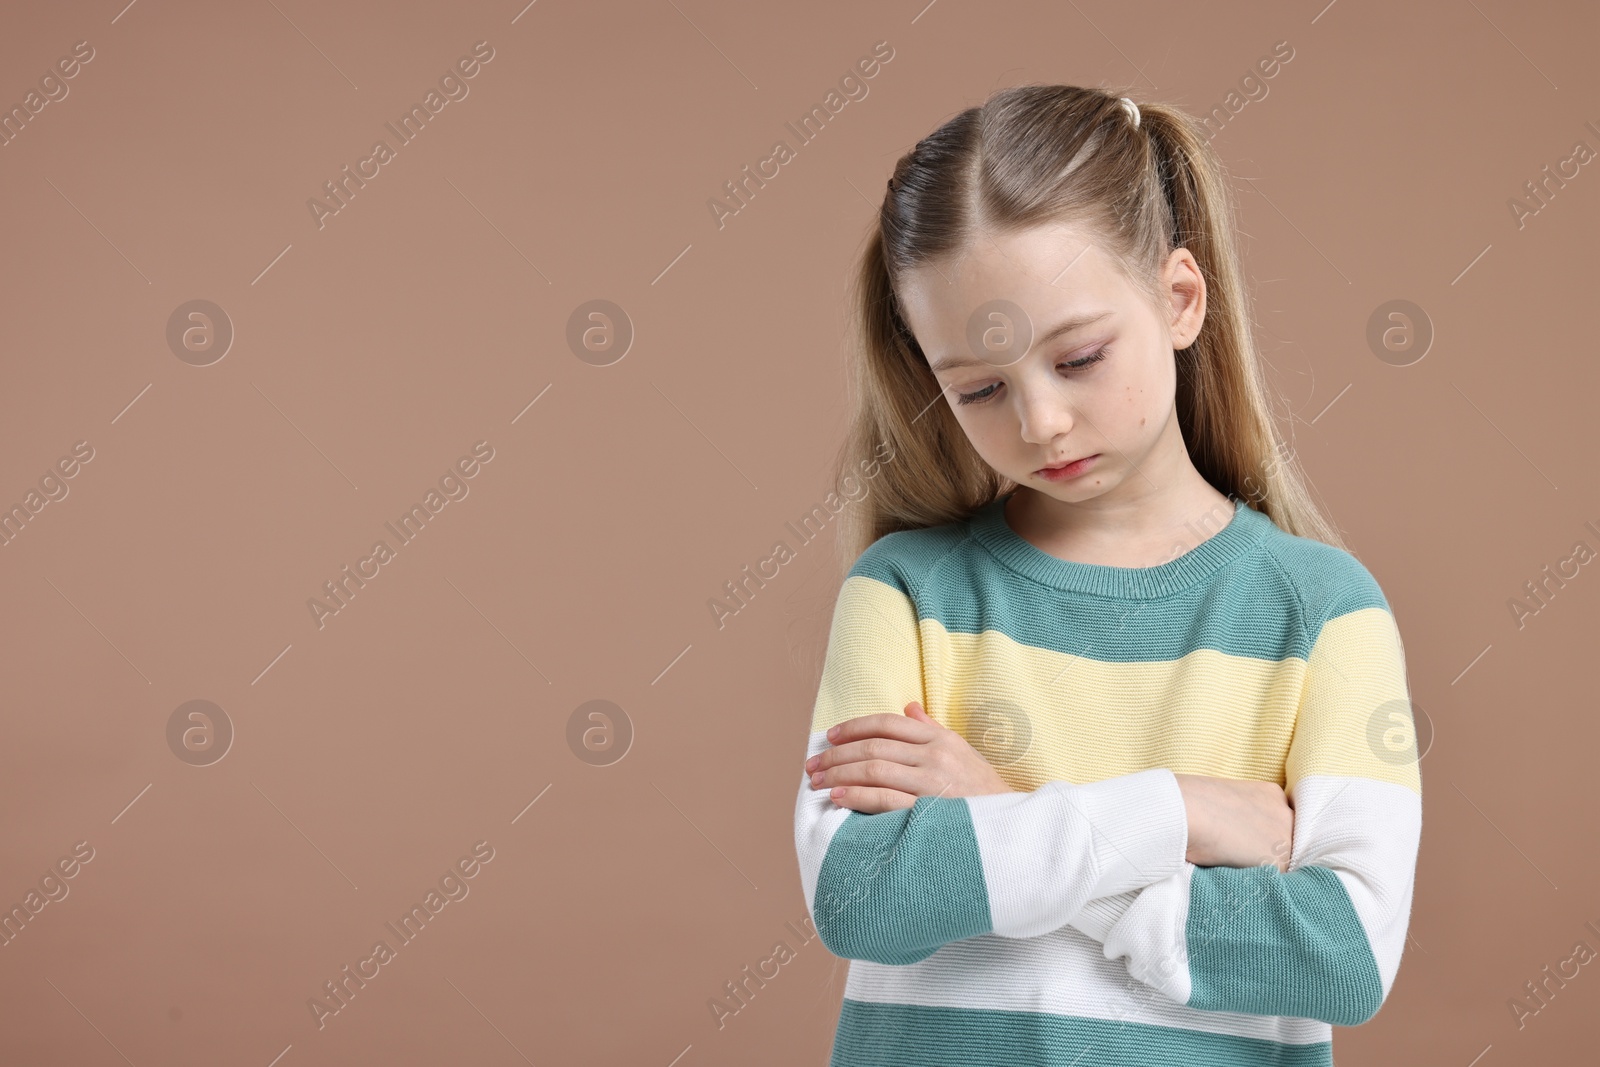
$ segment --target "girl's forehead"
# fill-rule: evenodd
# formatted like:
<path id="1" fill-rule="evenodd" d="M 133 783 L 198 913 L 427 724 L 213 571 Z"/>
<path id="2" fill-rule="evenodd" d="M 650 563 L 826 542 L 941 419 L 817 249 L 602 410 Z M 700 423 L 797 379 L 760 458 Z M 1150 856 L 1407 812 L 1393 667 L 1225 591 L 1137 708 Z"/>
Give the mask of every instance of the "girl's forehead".
<path id="1" fill-rule="evenodd" d="M 952 253 L 908 271 L 905 280 L 933 294 L 945 289 L 959 294 L 987 287 L 1009 291 L 1030 287 L 1043 291 L 1051 289 L 1106 289 L 1118 273 L 1116 260 L 1093 234 L 1073 227 L 1056 225 L 1034 227 L 1020 232 L 1003 234 L 982 233 Z"/>
<path id="2" fill-rule="evenodd" d="M 908 323 L 917 335 L 959 335 L 966 332 L 971 317 L 996 302 L 1009 302 L 1038 324 L 1048 324 L 1076 308 L 1121 306 L 1130 299 L 1129 287 L 1110 255 L 1082 238 L 1070 235 L 1049 240 L 1013 240 L 998 237 L 992 242 L 975 242 L 964 254 L 908 272 L 896 292 Z"/>

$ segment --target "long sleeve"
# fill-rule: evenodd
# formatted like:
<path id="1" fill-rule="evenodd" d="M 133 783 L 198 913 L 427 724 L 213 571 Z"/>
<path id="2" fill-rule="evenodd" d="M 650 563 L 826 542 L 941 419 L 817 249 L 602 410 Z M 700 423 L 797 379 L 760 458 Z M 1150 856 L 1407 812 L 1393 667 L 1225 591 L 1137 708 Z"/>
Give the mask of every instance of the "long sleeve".
<path id="1" fill-rule="evenodd" d="M 824 790 L 813 789 L 802 769 L 795 811 L 795 840 L 806 903 L 822 941 L 837 956 L 889 964 L 919 963 L 947 943 L 990 933 L 1015 939 L 1043 934 L 1063 927 L 1088 900 L 1159 883 L 1183 869 L 1188 817 L 1173 772 L 1155 768 L 1083 785 L 1054 780 L 1031 792 L 975 797 L 920 796 L 910 809 L 869 815 L 839 807 Z M 911 699 L 926 704 L 919 623 L 909 580 L 889 567 L 871 568 L 868 552 L 847 577 L 836 603 L 806 758 L 829 747 L 825 730 L 839 722 L 875 712 L 901 713 Z"/>
<path id="2" fill-rule="evenodd" d="M 1389 607 L 1365 569 L 1358 567 L 1318 628 L 1305 663 L 1301 697 L 1285 767 L 1285 788 L 1295 812 L 1290 868 L 1285 874 L 1268 862 L 1249 870 L 1188 864 L 1154 885 L 1090 901 L 1068 924 L 1102 943 L 1106 959 L 1123 959 L 1131 976 L 1179 1004 L 1205 1010 L 1309 1018 L 1335 1025 L 1359 1025 L 1376 1014 L 1395 981 L 1408 926 L 1421 826 L 1421 786 L 1402 644 Z"/>

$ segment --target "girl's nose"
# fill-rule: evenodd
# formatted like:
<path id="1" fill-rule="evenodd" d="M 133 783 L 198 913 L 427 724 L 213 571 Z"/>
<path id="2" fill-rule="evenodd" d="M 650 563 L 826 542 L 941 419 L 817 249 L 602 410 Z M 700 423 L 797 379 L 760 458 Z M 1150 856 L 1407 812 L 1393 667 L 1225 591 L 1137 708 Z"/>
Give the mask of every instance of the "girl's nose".
<path id="1" fill-rule="evenodd" d="M 1075 421 L 1065 390 L 1052 384 L 1018 385 L 1016 394 L 1018 414 L 1022 439 L 1034 444 L 1045 445 L 1071 430 Z"/>

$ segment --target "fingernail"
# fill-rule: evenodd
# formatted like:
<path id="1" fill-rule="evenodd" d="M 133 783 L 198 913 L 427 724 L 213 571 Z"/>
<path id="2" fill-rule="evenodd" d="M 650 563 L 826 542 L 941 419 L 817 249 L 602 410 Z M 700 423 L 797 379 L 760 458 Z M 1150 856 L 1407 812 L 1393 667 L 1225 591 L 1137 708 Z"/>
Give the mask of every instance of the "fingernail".
<path id="1" fill-rule="evenodd" d="M 810 782 L 813 787 L 819 786 L 823 780 L 823 774 L 819 772 L 811 775 Z"/>
<path id="2" fill-rule="evenodd" d="M 818 761 L 818 757 L 810 757 L 806 762 L 805 767 L 808 772 L 815 769 Z"/>
<path id="3" fill-rule="evenodd" d="M 840 728 L 837 724 L 827 731 L 827 736 L 831 739 L 837 738 Z"/>

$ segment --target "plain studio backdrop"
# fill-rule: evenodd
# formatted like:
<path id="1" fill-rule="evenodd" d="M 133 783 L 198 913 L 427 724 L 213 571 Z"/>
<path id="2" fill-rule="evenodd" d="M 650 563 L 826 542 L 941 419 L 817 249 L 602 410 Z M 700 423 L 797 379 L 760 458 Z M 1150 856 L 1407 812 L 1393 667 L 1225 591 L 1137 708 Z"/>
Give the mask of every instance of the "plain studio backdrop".
<path id="1" fill-rule="evenodd" d="M 1278 412 L 1320 498 L 1395 607 L 1426 747 L 1424 827 L 1409 939 L 1394 993 L 1372 1021 L 1335 1038 L 1350 1063 L 1570 1063 L 1592 1050 L 1600 917 L 1592 670 L 1600 591 L 1591 322 L 1600 132 L 1592 5 L 1290 3 L 657 3 L 110 3 L 10 5 L 0 17 L 0 361 L 1 598 L 0 905 L 22 909 L 0 946 L 0 1062 L 20 1064 L 826 1063 L 846 970 L 809 932 L 790 822 L 837 581 L 833 529 L 793 533 L 826 495 L 845 413 L 845 282 L 895 159 L 928 131 L 1007 84 L 1125 85 L 1210 118 L 1214 145 L 1235 178 L 1244 256 Z M 1402 305 L 1415 332 L 1399 358 L 1371 330 Z"/>

